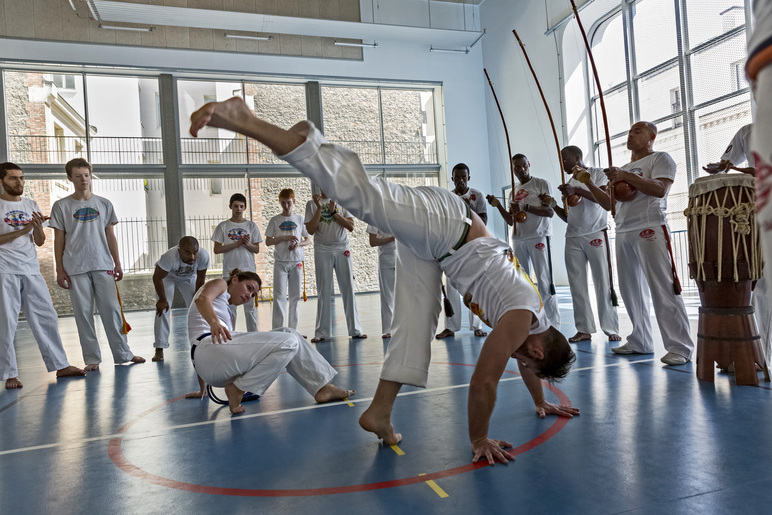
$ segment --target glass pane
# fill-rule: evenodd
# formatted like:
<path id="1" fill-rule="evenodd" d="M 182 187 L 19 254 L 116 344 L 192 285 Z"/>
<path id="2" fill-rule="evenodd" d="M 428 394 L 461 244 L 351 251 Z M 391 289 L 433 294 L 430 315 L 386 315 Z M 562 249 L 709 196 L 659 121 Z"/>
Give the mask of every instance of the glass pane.
<path id="1" fill-rule="evenodd" d="M 686 219 L 683 213 L 688 206 L 688 170 L 686 158 L 684 134 L 682 125 L 671 120 L 657 124 L 658 132 L 653 149 L 656 151 L 668 153 L 677 165 L 677 172 L 676 177 L 667 197 L 667 219 L 672 231 L 686 230 Z"/>
<path id="2" fill-rule="evenodd" d="M 245 164 L 247 159 L 246 148 L 246 139 L 242 136 L 227 130 L 206 127 L 200 131 L 198 138 L 189 137 L 188 130 L 190 123 L 190 115 L 204 104 L 213 101 L 221 101 L 235 96 L 242 97 L 242 87 L 240 82 L 178 81 L 178 97 L 182 160 L 182 164 Z"/>
<path id="3" fill-rule="evenodd" d="M 745 77 L 744 66 L 747 55 L 745 34 L 742 33 L 703 50 L 691 56 L 694 97 L 694 104 L 698 105 L 711 99 L 748 87 Z"/>
<path id="4" fill-rule="evenodd" d="M 163 160 L 161 133 L 159 91 L 158 80 L 153 78 L 97 76 L 90 76 L 86 76 L 90 133 L 90 148 L 92 164 L 161 164 Z"/>
<path id="5" fill-rule="evenodd" d="M 76 157 L 86 157 L 86 127 L 82 75 L 56 74 L 32 71 L 6 71 L 5 76 L 5 97 L 11 161 L 21 164 L 27 163 L 44 164 L 63 164 Z"/>
<path id="6" fill-rule="evenodd" d="M 728 146 L 736 132 L 743 126 L 752 122 L 750 94 L 743 95 L 697 110 L 695 114 L 697 145 L 697 156 L 701 175 L 707 175 L 701 168 L 707 164 L 718 162 Z M 742 162 L 733 164 L 743 166 Z"/>
<path id="7" fill-rule="evenodd" d="M 640 113 L 641 119 L 652 121 L 680 112 L 683 107 L 680 84 L 679 69 L 677 62 L 670 66 L 652 75 L 639 79 L 638 83 L 639 89 Z"/>
<path id="8" fill-rule="evenodd" d="M 376 164 L 383 163 L 383 151 L 378 90 L 373 88 L 321 87 L 322 94 L 324 133 L 328 141 L 337 143 L 357 153 L 364 164 Z"/>
<path id="9" fill-rule="evenodd" d="M 627 80 L 625 48 L 624 43 L 624 33 L 621 13 L 618 13 L 601 25 L 592 35 L 591 39 L 594 59 L 596 64 L 601 85 L 604 90 Z M 595 95 L 597 90 L 593 82 L 592 90 Z"/>
<path id="10" fill-rule="evenodd" d="M 620 166 L 629 162 L 630 160 L 630 151 L 626 148 L 627 134 L 626 135 L 612 139 L 612 157 L 614 166 Z M 596 158 L 595 162 L 598 167 L 608 167 L 608 156 L 605 138 L 598 141 L 598 147 L 596 153 Z"/>
<path id="11" fill-rule="evenodd" d="M 397 164 L 437 163 L 436 137 L 434 123 L 434 114 L 433 95 L 432 91 L 428 91 L 397 89 L 384 89 L 381 93 L 386 163 Z"/>
<path id="12" fill-rule="evenodd" d="M 609 132 L 611 136 L 628 131 L 631 125 L 629 114 L 629 105 L 628 92 L 627 87 L 611 93 L 604 94 L 604 100 L 609 127 Z M 592 111 L 594 132 L 596 140 L 605 139 L 606 135 L 604 130 L 602 114 L 600 103 L 597 98 L 593 103 L 593 107 Z"/>
<path id="13" fill-rule="evenodd" d="M 642 73 L 672 58 L 676 57 L 678 50 L 676 33 L 674 0 L 647 0 L 638 2 L 632 6 L 633 24 L 635 43 L 636 64 L 637 72 Z"/>
<path id="14" fill-rule="evenodd" d="M 254 111 L 257 116 L 269 122 L 286 129 L 307 118 L 305 91 L 304 85 L 252 83 L 245 83 L 246 102 Z M 275 156 L 268 148 L 254 140 L 248 139 L 249 162 L 263 164 L 287 164 Z"/>
<path id="15" fill-rule="evenodd" d="M 744 2 L 736 0 L 686 0 L 686 13 L 688 25 L 690 47 L 693 48 L 704 42 L 727 32 L 737 27 L 745 24 Z"/>

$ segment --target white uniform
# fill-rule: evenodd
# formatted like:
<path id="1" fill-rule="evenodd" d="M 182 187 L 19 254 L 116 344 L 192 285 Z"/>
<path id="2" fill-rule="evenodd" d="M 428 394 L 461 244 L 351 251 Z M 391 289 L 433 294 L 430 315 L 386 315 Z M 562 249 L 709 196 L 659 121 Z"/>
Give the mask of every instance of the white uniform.
<path id="1" fill-rule="evenodd" d="M 560 329 L 560 316 L 557 298 L 552 292 L 550 244 L 549 240 L 552 235 L 552 225 L 551 218 L 528 213 L 526 223 L 516 223 L 516 228 L 513 232 L 513 246 L 515 254 L 523 268 L 530 274 L 532 263 L 537 286 L 545 307 L 546 315 L 553 327 Z M 509 199 L 522 205 L 539 206 L 543 205 L 538 195 L 545 193 L 554 198 L 551 184 L 542 178 L 532 177 L 527 183 L 518 185 Z"/>
<path id="2" fill-rule="evenodd" d="M 772 258 L 772 205 L 770 195 L 772 188 L 772 124 L 772 0 L 755 0 L 754 5 L 755 29 L 748 43 L 748 59 L 746 65 L 746 71 L 749 79 L 754 86 L 756 105 L 756 118 L 750 138 L 750 149 L 754 160 L 749 161 L 756 166 L 756 200 L 757 222 L 761 232 L 763 254 L 767 260 L 764 269 L 764 277 L 770 268 L 769 262 Z M 767 291 L 767 278 L 757 282 L 753 297 L 757 320 L 764 347 L 767 363 L 770 363 L 772 331 L 771 327 L 772 309 Z"/>
<path id="3" fill-rule="evenodd" d="M 721 156 L 721 160 L 729 160 L 733 165 L 738 166 L 744 163 L 753 164 L 753 160 L 750 147 L 750 140 L 752 124 L 747 124 L 739 129 L 733 137 L 725 153 Z"/>
<path id="4" fill-rule="evenodd" d="M 589 295 L 587 269 L 589 265 L 592 275 L 601 330 L 607 335 L 617 334 L 619 330 L 617 310 L 612 304 L 610 292 L 607 238 L 608 212 L 595 202 L 582 198 L 578 205 L 568 208 L 565 250 L 565 262 L 572 299 L 575 325 L 578 332 L 591 334 L 597 332 Z M 587 168 L 594 183 L 600 187 L 609 181 L 601 168 Z M 572 177 L 566 184 L 583 189 L 588 189 L 581 183 Z"/>
<path id="5" fill-rule="evenodd" d="M 461 295 L 449 282 L 446 286 L 446 294 L 453 308 L 453 316 L 449 317 L 445 316 L 445 328 L 453 332 L 458 332 L 461 328 Z M 459 195 L 459 197 L 467 201 L 471 210 L 478 214 L 485 214 L 487 219 L 487 203 L 484 194 L 478 190 L 469 187 L 464 195 Z M 471 331 L 482 330 L 482 322 L 470 309 L 469 314 L 469 327 Z"/>
<path id="6" fill-rule="evenodd" d="M 220 223 L 216 228 L 210 240 L 225 245 L 233 244 L 248 234 L 252 245 L 263 241 L 259 229 L 255 223 L 249 220 L 238 223 L 227 220 Z M 227 279 L 234 268 L 246 271 L 256 272 L 255 255 L 244 246 L 240 246 L 224 253 L 223 258 L 223 278 Z M 258 331 L 256 306 L 254 302 L 247 302 L 243 306 L 248 332 Z M 237 317 L 235 305 L 230 307 L 234 318 L 234 326 Z"/>
<path id="7" fill-rule="evenodd" d="M 663 341 L 666 351 L 691 359 L 694 345 L 689 332 L 689 322 L 682 296 L 674 294 L 674 269 L 668 248 L 669 230 L 665 217 L 666 197 L 661 199 L 637 192 L 630 202 L 616 202 L 616 249 L 620 292 L 633 326 L 633 331 L 627 338 L 626 346 L 639 353 L 652 353 L 654 348 L 649 311 L 649 300 L 644 293 L 649 290 Z M 643 158 L 625 165 L 622 169 L 649 179 L 660 178 L 674 180 L 676 173 L 676 164 L 668 154 L 663 152 L 655 152 Z"/>
<path id="8" fill-rule="evenodd" d="M 155 264 L 167 273 L 163 280 L 163 286 L 167 300 L 170 306 L 173 299 L 175 287 L 179 290 L 186 306 L 189 307 L 194 295 L 198 272 L 207 269 L 210 263 L 210 256 L 205 249 L 200 248 L 194 264 L 188 264 L 182 261 L 179 252 L 179 246 L 175 246 L 163 254 Z M 170 320 L 170 309 L 159 316 L 155 315 L 154 328 L 154 348 L 169 348 Z"/>
<path id="9" fill-rule="evenodd" d="M 101 354 L 94 324 L 93 310 L 95 302 L 112 352 L 114 363 L 129 362 L 134 356 L 128 345 L 126 335 L 122 333 L 123 322 L 116 284 L 113 275 L 114 263 L 107 244 L 105 228 L 118 223 L 112 204 L 108 199 L 93 194 L 89 200 L 76 200 L 71 196 L 56 201 L 52 207 L 50 226 L 65 233 L 65 246 L 63 256 L 63 266 L 71 281 L 69 292 L 84 359 L 86 365 L 101 364 Z"/>
<path id="10" fill-rule="evenodd" d="M 397 257 L 396 240 L 378 247 L 379 265 L 379 283 L 382 327 L 382 334 L 386 334 L 391 333 L 391 329 L 394 307 L 394 300 L 396 276 L 396 261 Z M 367 233 L 376 235 L 377 238 L 382 239 L 392 237 L 392 235 L 381 232 L 378 228 L 372 225 L 368 225 L 366 231 Z"/>
<path id="11" fill-rule="evenodd" d="M 0 308 L 0 380 L 18 377 L 16 355 L 13 343 L 20 310 L 24 311 L 26 319 L 35 338 L 47 369 L 50 372 L 68 367 L 69 365 L 57 327 L 57 316 L 45 281 L 40 273 L 32 232 L 0 245 L 0 297 L 2 301 Z M 31 220 L 33 212 L 41 212 L 35 200 L 25 199 L 15 202 L 0 199 L 0 215 L 3 223 L 0 223 L 0 235 L 22 230 Z"/>
<path id="12" fill-rule="evenodd" d="M 273 268 L 274 292 L 274 298 L 272 320 L 272 328 L 289 327 L 296 330 L 299 319 L 299 302 L 301 297 L 304 260 L 304 248 L 299 246 L 289 251 L 290 241 L 282 241 L 274 246 L 274 264 Z M 266 237 L 291 236 L 298 237 L 298 242 L 309 235 L 304 224 L 302 216 L 295 214 L 288 216 L 280 214 L 270 219 L 266 232 Z M 289 294 L 289 318 L 287 318 L 287 298 Z"/>
<path id="13" fill-rule="evenodd" d="M 428 374 L 431 342 L 434 337 L 441 305 L 440 291 L 443 271 L 458 291 L 466 292 L 464 296 L 470 308 L 493 327 L 507 311 L 523 308 L 534 313 L 536 321 L 531 328 L 531 333 L 541 333 L 548 329 L 537 291 L 525 274 L 507 258 L 508 245 L 494 238 L 478 238 L 453 251 L 463 240 L 466 226 L 470 224 L 463 201 L 448 190 L 429 186 L 412 188 L 390 182 L 382 178 L 369 178 L 356 154 L 344 148 L 329 144 L 309 121 L 306 141 L 290 153 L 281 157 L 317 184 L 332 198 L 349 209 L 354 216 L 395 236 L 397 240 L 397 281 L 395 289 L 395 309 L 391 339 L 380 379 L 425 387 Z"/>
<path id="14" fill-rule="evenodd" d="M 321 355 L 295 329 L 283 328 L 268 332 L 256 332 L 238 333 L 234 332 L 228 301 L 230 297 L 227 291 L 213 300 L 214 310 L 221 322 L 231 333 L 232 339 L 223 344 L 214 344 L 211 339 L 209 325 L 200 314 L 194 301 L 190 304 L 188 316 L 188 332 L 190 339 L 194 366 L 198 375 L 208 384 L 221 388 L 232 383 L 241 390 L 262 395 L 284 369 L 294 378 L 313 396 L 333 378 L 337 373 Z"/>
<path id="15" fill-rule="evenodd" d="M 344 307 L 344 311 L 347 322 L 348 335 L 354 337 L 363 334 L 356 305 L 353 281 L 353 271 L 350 254 L 351 254 L 347 230 L 334 220 L 334 215 L 329 210 L 329 199 L 321 199 L 322 213 L 318 227 L 314 235 L 314 251 L 318 300 L 315 333 L 315 338 L 326 339 L 332 337 L 330 300 L 333 294 L 333 270 L 337 278 L 338 284 Z M 312 200 L 307 203 L 305 217 L 306 224 L 312 219 L 317 210 L 316 204 Z M 352 215 L 343 207 L 337 206 L 340 215 L 347 219 Z"/>

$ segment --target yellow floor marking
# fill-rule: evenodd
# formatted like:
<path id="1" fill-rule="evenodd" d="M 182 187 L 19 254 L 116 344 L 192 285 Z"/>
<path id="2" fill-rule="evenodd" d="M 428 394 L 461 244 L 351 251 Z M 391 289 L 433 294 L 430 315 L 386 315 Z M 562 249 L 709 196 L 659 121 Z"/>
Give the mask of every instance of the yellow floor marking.
<path id="1" fill-rule="evenodd" d="M 390 446 L 395 453 L 400 456 L 405 455 L 405 454 L 396 444 L 394 445 L 390 445 Z"/>
<path id="2" fill-rule="evenodd" d="M 430 481 L 426 481 L 426 483 L 431 489 L 435 491 L 439 497 L 444 498 L 445 498 L 450 496 L 440 487 L 432 480 L 428 480 Z M 418 476 L 423 476 L 427 474 L 423 473 L 422 473 Z"/>
<path id="3" fill-rule="evenodd" d="M 343 399 L 350 407 L 355 407 L 355 406 L 353 402 L 351 402 L 347 397 Z"/>

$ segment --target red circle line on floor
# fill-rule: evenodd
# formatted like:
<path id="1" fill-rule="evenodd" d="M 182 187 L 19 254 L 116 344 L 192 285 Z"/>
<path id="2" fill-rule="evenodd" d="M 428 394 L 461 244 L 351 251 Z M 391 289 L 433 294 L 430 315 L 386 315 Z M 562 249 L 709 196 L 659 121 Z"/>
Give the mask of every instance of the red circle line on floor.
<path id="1" fill-rule="evenodd" d="M 287 497 L 324 495 L 360 492 L 416 484 L 460 474 L 488 466 L 487 462 L 480 461 L 442 471 L 406 478 L 380 482 L 336 487 L 301 489 L 250 489 L 217 487 L 184 482 L 159 476 L 141 469 L 130 462 L 123 452 L 122 447 L 123 438 L 115 438 L 110 440 L 108 448 L 109 457 L 117 467 L 126 473 L 143 480 L 161 486 L 185 491 L 218 495 L 260 497 Z M 540 435 L 508 452 L 514 456 L 522 454 L 542 444 L 557 434 L 570 420 L 566 417 L 555 417 L 555 421 Z M 117 433 L 125 433 L 145 416 L 185 397 L 180 396 L 147 410 L 122 426 Z M 554 393 L 561 404 L 570 404 L 570 399 L 554 385 L 544 382 L 543 385 Z M 454 363 L 432 363 L 449 365 L 472 366 L 468 364 Z M 505 369 L 505 373 L 518 375 L 520 374 Z"/>

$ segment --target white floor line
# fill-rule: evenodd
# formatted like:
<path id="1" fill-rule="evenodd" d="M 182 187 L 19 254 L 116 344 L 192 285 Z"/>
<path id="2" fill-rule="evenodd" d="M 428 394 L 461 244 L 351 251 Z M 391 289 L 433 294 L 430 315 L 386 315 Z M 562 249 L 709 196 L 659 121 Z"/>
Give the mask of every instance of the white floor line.
<path id="1" fill-rule="evenodd" d="M 333 407 L 347 407 L 346 402 L 335 402 L 337 403 L 316 404 L 307 406 L 239 416 L 238 417 L 224 418 L 171 426 L 148 431 L 117 433 L 87 438 L 0 451 L 1 456 L 39 450 L 76 446 L 87 443 L 119 438 L 132 440 L 160 436 L 181 429 L 192 428 L 217 424 L 232 423 L 255 418 Z M 469 383 L 424 389 L 400 393 L 397 397 L 446 391 L 468 387 Z M 655 358 L 632 361 L 622 360 L 604 365 L 603 368 L 617 367 L 622 365 L 652 362 Z M 522 380 L 521 376 L 503 377 L 498 383 L 502 383 Z M 597 365 L 573 369 L 572 372 L 584 371 L 598 369 Z M 370 401 L 374 398 L 349 399 L 349 402 L 356 404 Z"/>

